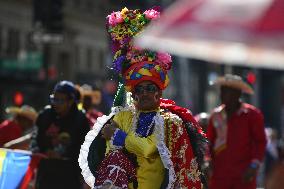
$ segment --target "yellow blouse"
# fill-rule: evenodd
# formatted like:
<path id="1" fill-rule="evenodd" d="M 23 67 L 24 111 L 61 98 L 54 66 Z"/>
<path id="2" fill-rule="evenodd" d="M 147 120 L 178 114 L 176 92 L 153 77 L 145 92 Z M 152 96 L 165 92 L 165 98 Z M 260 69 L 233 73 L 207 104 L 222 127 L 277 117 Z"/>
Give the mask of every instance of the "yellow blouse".
<path id="1" fill-rule="evenodd" d="M 139 167 L 138 166 L 137 171 L 138 189 L 159 189 L 164 178 L 164 167 L 158 152 L 156 145 L 156 139 L 154 134 L 144 138 L 135 136 L 135 134 L 132 130 L 132 125 L 133 113 L 129 111 L 122 111 L 115 115 L 114 120 L 118 125 L 120 129 L 127 133 L 127 136 L 125 140 L 125 146 L 128 151 L 132 153 L 136 154 Z M 107 146 L 107 151 L 109 151 L 109 140 Z M 128 188 L 133 188 L 132 184 Z"/>

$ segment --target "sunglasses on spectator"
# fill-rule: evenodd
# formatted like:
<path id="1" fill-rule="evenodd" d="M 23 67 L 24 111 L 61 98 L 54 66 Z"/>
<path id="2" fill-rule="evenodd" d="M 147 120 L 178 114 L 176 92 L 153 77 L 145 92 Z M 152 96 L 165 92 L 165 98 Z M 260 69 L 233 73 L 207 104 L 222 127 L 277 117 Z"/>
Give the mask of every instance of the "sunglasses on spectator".
<path id="1" fill-rule="evenodd" d="M 50 103 L 53 104 L 60 105 L 64 104 L 66 100 L 64 99 L 62 99 L 54 97 L 54 94 L 51 94 L 49 98 L 50 99 Z"/>
<path id="2" fill-rule="evenodd" d="M 145 91 L 151 93 L 157 92 L 158 90 L 157 86 L 153 84 L 151 84 L 143 86 L 141 85 L 134 88 L 134 92 L 137 94 L 141 94 Z"/>

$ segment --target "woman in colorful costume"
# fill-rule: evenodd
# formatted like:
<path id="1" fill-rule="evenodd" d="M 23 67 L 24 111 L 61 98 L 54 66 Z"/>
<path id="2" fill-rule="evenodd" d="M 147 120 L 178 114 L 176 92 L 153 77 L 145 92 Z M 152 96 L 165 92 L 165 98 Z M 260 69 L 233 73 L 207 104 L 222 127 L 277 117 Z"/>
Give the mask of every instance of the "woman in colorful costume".
<path id="1" fill-rule="evenodd" d="M 91 187 L 98 188 L 129 188 L 148 189 L 171 188 L 180 188 L 201 189 L 204 182 L 203 175 L 200 168 L 203 160 L 204 150 L 206 139 L 201 129 L 191 114 L 189 110 L 178 106 L 173 101 L 161 98 L 163 90 L 168 86 L 169 80 L 167 72 L 171 69 L 171 56 L 166 53 L 157 53 L 147 50 L 140 49 L 134 46 L 131 39 L 140 32 L 149 21 L 158 18 L 160 14 L 156 9 L 147 10 L 143 13 L 138 10 L 129 10 L 125 7 L 122 11 L 114 12 L 107 17 L 107 25 L 112 41 L 112 49 L 114 54 L 113 65 L 113 69 L 120 75 L 123 80 L 126 91 L 131 92 L 133 100 L 123 107 L 114 107 L 110 115 L 99 117 L 92 130 L 88 133 L 82 146 L 79 158 L 79 163 L 85 180 Z"/>

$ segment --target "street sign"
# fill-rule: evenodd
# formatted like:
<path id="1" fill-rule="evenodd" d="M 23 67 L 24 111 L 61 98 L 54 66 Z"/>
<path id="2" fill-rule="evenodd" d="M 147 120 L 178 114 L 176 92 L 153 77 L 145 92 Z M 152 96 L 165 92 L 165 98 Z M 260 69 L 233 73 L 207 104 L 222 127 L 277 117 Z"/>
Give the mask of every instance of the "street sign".
<path id="1" fill-rule="evenodd" d="M 0 69 L 4 71 L 38 71 L 42 68 L 43 64 L 43 56 L 41 52 L 29 52 L 25 53 L 21 53 L 23 54 L 18 57 L 20 58 L 14 59 L 0 59 Z"/>

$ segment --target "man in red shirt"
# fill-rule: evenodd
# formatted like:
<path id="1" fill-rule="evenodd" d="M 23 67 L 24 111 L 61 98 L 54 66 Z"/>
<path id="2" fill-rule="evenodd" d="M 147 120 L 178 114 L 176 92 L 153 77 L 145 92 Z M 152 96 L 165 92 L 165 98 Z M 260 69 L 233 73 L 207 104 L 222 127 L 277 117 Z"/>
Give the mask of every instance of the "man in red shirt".
<path id="1" fill-rule="evenodd" d="M 9 120 L 10 119 L 8 119 L 4 121 L 0 124 L 0 147 L 3 147 L 6 143 L 18 138 L 19 138 L 26 134 L 31 130 L 33 126 L 37 116 L 37 112 L 31 107 L 27 105 L 25 105 L 20 108 L 18 107 L 10 107 L 6 109 L 6 113 L 14 115 L 13 116 L 13 118 Z"/>
<path id="2" fill-rule="evenodd" d="M 242 92 L 253 94 L 253 91 L 249 85 L 242 81 L 241 77 L 234 75 L 227 75 L 216 80 L 215 84 L 220 86 L 220 96 L 222 105 L 216 108 L 210 117 L 207 134 L 210 145 L 211 162 L 212 172 L 209 185 L 210 189 L 256 189 L 256 177 L 259 166 L 264 156 L 266 141 L 264 129 L 264 122 L 262 113 L 255 107 L 240 100 Z"/>

